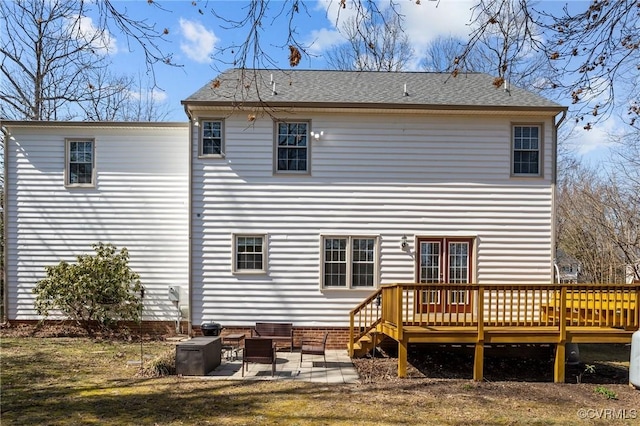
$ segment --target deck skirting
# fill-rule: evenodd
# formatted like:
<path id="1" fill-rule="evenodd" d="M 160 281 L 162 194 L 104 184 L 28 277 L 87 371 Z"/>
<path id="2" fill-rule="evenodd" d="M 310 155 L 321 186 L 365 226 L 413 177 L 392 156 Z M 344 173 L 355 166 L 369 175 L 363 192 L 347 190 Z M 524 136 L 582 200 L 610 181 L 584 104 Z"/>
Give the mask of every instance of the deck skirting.
<path id="1" fill-rule="evenodd" d="M 403 336 L 398 342 L 398 377 L 406 377 L 408 348 L 409 344 L 425 343 L 448 344 L 462 344 L 475 345 L 473 372 L 474 380 L 479 381 L 483 379 L 484 352 L 486 345 L 505 344 L 548 344 L 555 345 L 554 375 L 554 382 L 565 382 L 565 365 L 566 345 L 572 343 L 630 343 L 633 332 L 628 330 L 599 327 L 566 327 L 563 331 L 561 327 L 540 326 L 536 327 L 515 326 L 505 327 L 483 327 L 481 333 L 477 326 L 460 327 L 456 326 L 447 327 L 443 326 L 405 326 L 401 333 L 391 331 L 396 327 L 386 325 L 379 328 L 380 332 L 390 336 Z"/>

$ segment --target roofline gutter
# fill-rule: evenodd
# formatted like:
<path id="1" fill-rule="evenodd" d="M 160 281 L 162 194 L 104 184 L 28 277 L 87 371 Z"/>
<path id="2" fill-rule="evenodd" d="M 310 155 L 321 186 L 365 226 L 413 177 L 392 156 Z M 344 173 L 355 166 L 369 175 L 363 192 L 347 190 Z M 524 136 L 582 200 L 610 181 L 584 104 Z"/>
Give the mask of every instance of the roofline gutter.
<path id="1" fill-rule="evenodd" d="M 104 127 L 115 128 L 132 127 L 136 128 L 155 127 L 167 128 L 172 127 L 183 127 L 187 125 L 187 123 L 183 121 L 179 122 L 142 122 L 106 121 L 3 121 L 3 126 L 22 127 L 28 127 L 69 128 L 77 127 L 81 128 L 90 127 Z"/>
<path id="2" fill-rule="evenodd" d="M 295 108 L 320 108 L 343 109 L 361 109 L 365 110 L 374 109 L 407 110 L 444 111 L 467 111 L 471 110 L 476 111 L 522 111 L 553 112 L 558 113 L 567 111 L 567 107 L 559 106 L 510 106 L 506 105 L 490 106 L 483 105 L 427 104 L 370 103 L 308 102 L 286 102 L 280 101 L 276 102 L 260 101 L 212 101 L 184 100 L 180 102 L 189 116 L 189 111 L 194 107 L 212 107 L 241 109 L 244 108 L 254 108 L 258 107 L 267 109 L 284 108 L 288 109 Z"/>

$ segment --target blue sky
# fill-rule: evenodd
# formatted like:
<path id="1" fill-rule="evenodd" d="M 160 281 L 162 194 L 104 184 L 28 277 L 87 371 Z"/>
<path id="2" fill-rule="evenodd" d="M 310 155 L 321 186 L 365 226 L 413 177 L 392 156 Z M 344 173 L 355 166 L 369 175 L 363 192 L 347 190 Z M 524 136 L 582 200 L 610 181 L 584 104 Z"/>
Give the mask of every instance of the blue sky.
<path id="1" fill-rule="evenodd" d="M 145 0 L 113 2 L 120 8 L 126 7 L 130 15 L 137 18 L 146 17 L 151 21 L 157 22 L 158 28 L 167 28 L 169 32 L 164 48 L 174 54 L 174 62 L 183 65 L 180 69 L 160 65 L 156 67 L 158 84 L 166 96 L 163 101 L 175 104 L 175 110 L 171 115 L 171 119 L 184 120 L 184 114 L 179 102 L 214 78 L 220 70 L 228 67 L 218 61 L 222 58 L 217 49 L 242 41 L 246 33 L 227 29 L 228 24 L 214 17 L 209 11 L 212 6 L 223 16 L 240 16 L 247 2 L 241 1 L 202 1 L 194 7 L 191 0 L 158 0 L 164 10 L 149 6 Z M 439 4 L 425 0 L 419 7 L 409 0 L 399 1 L 406 16 L 407 31 L 416 52 L 416 63 L 411 67 L 418 71 L 418 63 L 427 44 L 439 35 L 455 35 L 463 38 L 467 35 L 472 1 L 454 0 L 442 0 Z M 298 40 L 310 46 L 311 57 L 303 59 L 298 68 L 307 69 L 323 69 L 327 67 L 323 55 L 324 50 L 342 41 L 335 29 L 337 0 L 307 1 L 309 18 L 303 10 L 299 15 Z M 146 72 L 142 57 L 138 51 L 129 52 L 129 47 L 140 50 L 138 46 L 127 44 L 125 38 L 116 34 L 111 34 L 112 56 L 116 70 L 144 76 Z M 275 22 L 269 21 L 263 23 L 265 28 L 273 27 L 263 34 L 263 45 L 280 67 L 288 68 L 288 49 L 280 47 L 285 42 L 286 28 L 280 29 L 286 22 L 281 19 Z M 341 10 L 342 17 L 348 16 L 351 10 Z M 203 11 L 203 16 L 197 12 L 199 8 Z M 281 4 L 275 0 L 274 6 Z"/>
<path id="2" fill-rule="evenodd" d="M 243 16 L 247 2 L 239 0 L 199 0 L 194 7 L 191 0 L 157 0 L 164 10 L 148 5 L 146 0 L 123 0 L 113 2 L 121 9 L 126 8 L 130 17 L 155 22 L 158 28 L 167 28 L 169 33 L 162 48 L 173 53 L 174 61 L 183 66 L 179 68 L 156 65 L 157 84 L 162 91 L 156 92 L 157 100 L 168 105 L 170 112 L 168 119 L 174 121 L 185 121 L 185 116 L 180 102 L 216 76 L 220 70 L 230 67 L 220 63 L 221 57 L 217 49 L 241 42 L 246 36 L 246 32 L 233 31 L 224 27 L 229 25 L 216 18 L 210 11 L 212 7 L 222 16 Z M 436 1 L 422 0 L 418 6 L 414 0 L 397 0 L 405 19 L 406 31 L 412 43 L 416 59 L 410 68 L 420 71 L 419 62 L 429 42 L 441 35 L 451 35 L 464 38 L 468 35 L 473 1 L 465 0 L 444 0 Z M 338 8 L 338 0 L 306 0 L 307 9 L 300 12 L 297 30 L 298 40 L 310 45 L 311 57 L 303 59 L 298 68 L 307 69 L 323 69 L 327 66 L 322 54 L 326 49 L 342 41 L 335 28 L 338 10 L 341 14 L 341 19 L 353 12 L 348 9 L 342 10 Z M 123 35 L 111 33 L 109 43 L 115 71 L 138 76 L 146 80 L 146 68 L 138 46 L 127 42 Z M 588 132 L 578 131 L 570 138 L 576 153 L 597 160 L 607 153 L 606 132 L 615 131 L 617 124 L 613 119 Z M 281 67 L 288 68 L 288 49 L 280 47 L 286 42 L 286 21 L 281 20 L 263 22 L 264 31 L 262 43 L 270 56 Z M 585 8 L 589 1 L 538 1 L 539 8 L 560 10 L 567 2 L 571 8 Z M 560 104 L 570 105 L 570 99 L 554 99 Z M 273 1 L 274 8 L 282 3 Z"/>

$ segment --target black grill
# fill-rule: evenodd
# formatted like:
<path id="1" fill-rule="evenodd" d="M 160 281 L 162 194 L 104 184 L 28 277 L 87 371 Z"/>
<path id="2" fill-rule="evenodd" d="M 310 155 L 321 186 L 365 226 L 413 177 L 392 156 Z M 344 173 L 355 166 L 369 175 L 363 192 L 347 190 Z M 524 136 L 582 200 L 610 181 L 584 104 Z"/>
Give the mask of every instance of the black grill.
<path id="1" fill-rule="evenodd" d="M 206 322 L 201 325 L 201 330 L 203 335 L 206 336 L 219 336 L 221 332 L 222 328 L 221 324 L 212 321 L 210 322 Z"/>

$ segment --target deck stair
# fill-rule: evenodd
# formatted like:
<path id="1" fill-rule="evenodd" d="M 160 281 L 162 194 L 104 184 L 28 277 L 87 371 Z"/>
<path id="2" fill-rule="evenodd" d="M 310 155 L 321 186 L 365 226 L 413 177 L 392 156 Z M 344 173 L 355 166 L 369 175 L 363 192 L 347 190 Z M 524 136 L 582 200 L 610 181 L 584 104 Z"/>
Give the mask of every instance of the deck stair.
<path id="1" fill-rule="evenodd" d="M 362 336 L 355 342 L 353 347 L 354 349 L 353 357 L 358 358 L 366 356 L 371 353 L 374 349 L 378 347 L 385 338 L 385 334 L 380 331 L 376 328 L 374 328 Z"/>
<path id="2" fill-rule="evenodd" d="M 569 343 L 630 343 L 633 332 L 640 328 L 640 284 L 451 284 L 447 283 L 429 284 L 401 284 L 383 285 L 350 312 L 350 332 L 348 350 L 351 357 L 364 357 L 388 337 L 395 340 L 398 346 L 398 377 L 406 377 L 408 345 L 415 343 L 462 344 L 475 346 L 473 373 L 474 380 L 483 380 L 484 345 L 503 344 L 555 344 L 554 381 L 564 382 L 565 347 Z M 460 294 L 466 294 L 467 305 L 463 309 L 452 304 L 431 305 L 425 301 L 460 300 Z"/>

